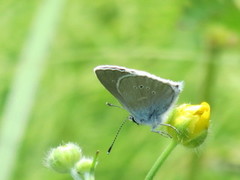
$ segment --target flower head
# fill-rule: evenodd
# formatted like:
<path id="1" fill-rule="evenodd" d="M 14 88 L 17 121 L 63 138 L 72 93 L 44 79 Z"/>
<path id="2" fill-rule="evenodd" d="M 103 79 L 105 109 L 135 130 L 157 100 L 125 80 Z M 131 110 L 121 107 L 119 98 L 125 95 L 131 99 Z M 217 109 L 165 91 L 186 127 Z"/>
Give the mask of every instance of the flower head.
<path id="1" fill-rule="evenodd" d="M 208 27 L 206 31 L 206 41 L 209 47 L 214 48 L 218 48 L 216 49 L 232 46 L 237 46 L 235 45 L 239 44 L 239 38 L 236 33 L 233 32 L 225 27 L 218 25 L 215 24 Z"/>
<path id="2" fill-rule="evenodd" d="M 54 148 L 51 150 L 49 152 L 46 159 L 46 165 L 56 171 L 62 173 L 69 173 L 74 164 L 81 159 L 82 155 L 82 151 L 79 146 L 73 143 L 67 143 L 67 144 L 59 146 L 56 148 Z"/>
<path id="3" fill-rule="evenodd" d="M 86 157 L 83 158 L 79 161 L 76 163 L 75 168 L 77 171 L 77 172 L 81 174 L 86 173 L 90 173 L 90 171 L 92 167 L 93 163 L 93 159 L 91 158 L 84 158 Z"/>
<path id="4" fill-rule="evenodd" d="M 210 107 L 208 103 L 204 102 L 199 105 L 183 104 L 176 108 L 173 113 L 171 117 L 169 118 L 168 123 L 169 124 L 175 127 L 179 130 L 179 133 L 176 133 L 173 128 L 168 127 L 168 133 L 173 136 L 173 138 L 179 142 L 180 143 L 188 147 L 196 147 L 203 143 L 208 134 L 208 130 L 210 122 Z"/>

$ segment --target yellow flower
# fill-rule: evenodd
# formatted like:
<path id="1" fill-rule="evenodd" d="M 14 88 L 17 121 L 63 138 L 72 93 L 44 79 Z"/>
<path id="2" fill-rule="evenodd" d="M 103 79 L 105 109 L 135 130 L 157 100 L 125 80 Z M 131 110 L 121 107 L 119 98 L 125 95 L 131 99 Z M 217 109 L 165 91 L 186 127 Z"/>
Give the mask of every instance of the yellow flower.
<path id="1" fill-rule="evenodd" d="M 176 132 L 173 128 L 169 127 L 166 129 L 168 129 L 168 133 L 176 140 L 180 143 L 188 147 L 196 147 L 203 143 L 208 134 L 208 130 L 210 122 L 210 107 L 208 103 L 204 102 L 203 102 L 199 105 L 183 104 L 176 108 L 167 123 L 177 128 L 179 132 L 180 133 L 176 133 Z"/>

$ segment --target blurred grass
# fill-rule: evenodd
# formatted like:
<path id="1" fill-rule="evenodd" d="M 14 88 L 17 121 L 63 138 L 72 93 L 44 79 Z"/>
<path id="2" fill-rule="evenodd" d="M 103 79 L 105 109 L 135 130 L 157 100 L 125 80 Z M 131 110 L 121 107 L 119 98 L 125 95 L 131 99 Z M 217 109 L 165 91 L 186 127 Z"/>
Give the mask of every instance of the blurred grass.
<path id="1" fill-rule="evenodd" d="M 62 14 L 62 19 L 53 43 L 50 49 L 51 54 L 47 61 L 47 65 L 39 87 L 29 122 L 20 148 L 12 175 L 11 180 L 53 179 L 71 179 L 66 175 L 59 175 L 43 167 L 43 157 L 50 147 L 54 147 L 62 142 L 74 141 L 81 145 L 84 152 L 90 156 L 98 149 L 100 150 L 99 164 L 96 171 L 96 179 L 143 179 L 151 166 L 167 144 L 169 140 L 150 132 L 150 127 L 138 126 L 130 122 L 124 127 L 112 152 L 109 156 L 105 154 L 122 120 L 127 117 L 128 113 L 121 110 L 105 106 L 106 101 L 117 104 L 116 100 L 103 88 L 96 78 L 93 72 L 94 67 L 101 64 L 112 64 L 125 66 L 131 68 L 144 70 L 162 77 L 174 80 L 185 80 L 185 87 L 178 103 L 192 102 L 197 103 L 204 100 L 202 96 L 206 72 L 207 50 L 205 31 L 211 26 L 217 24 L 235 33 L 237 39 L 240 31 L 239 10 L 233 1 L 205 1 L 179 1 L 175 0 L 165 1 L 111 1 L 107 0 L 95 1 L 82 1 L 73 0 L 68 2 Z M 216 75 L 211 89 L 212 125 L 207 142 L 198 151 L 204 152 L 200 165 L 201 169 L 198 174 L 198 179 L 237 179 L 240 175 L 239 110 L 240 104 L 239 91 L 240 63 L 239 44 L 223 47 L 215 63 Z M 36 10 L 42 1 L 21 1 L 5 0 L 0 3 L 0 48 L 0 84 L 0 109 L 1 115 L 5 105 L 11 83 L 14 76 L 20 51 L 25 41 Z M 158 175 L 159 179 L 187 179 L 190 168 L 192 151 L 179 146 L 164 165 Z"/>

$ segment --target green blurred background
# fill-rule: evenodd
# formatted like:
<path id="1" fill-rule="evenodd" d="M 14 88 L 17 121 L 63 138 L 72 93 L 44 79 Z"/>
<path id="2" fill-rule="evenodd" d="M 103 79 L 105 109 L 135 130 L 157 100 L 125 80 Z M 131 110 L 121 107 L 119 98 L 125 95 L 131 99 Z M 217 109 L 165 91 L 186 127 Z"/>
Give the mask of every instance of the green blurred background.
<path id="1" fill-rule="evenodd" d="M 64 142 L 76 142 L 81 146 L 85 155 L 92 156 L 100 149 L 99 163 L 96 170 L 96 179 L 102 180 L 109 179 L 143 179 L 148 171 L 159 155 L 170 142 L 170 140 L 151 132 L 149 127 L 136 125 L 130 121 L 124 126 L 110 155 L 106 155 L 106 151 L 111 143 L 122 120 L 127 117 L 128 113 L 117 108 L 106 107 L 105 102 L 118 103 L 102 86 L 92 71 L 95 66 L 104 64 L 117 65 L 143 70 L 167 79 L 178 81 L 185 80 L 185 87 L 179 99 L 178 104 L 185 103 L 197 104 L 203 101 L 209 102 L 212 108 L 211 125 L 208 137 L 204 144 L 199 149 L 189 149 L 179 146 L 167 160 L 157 175 L 156 179 L 240 179 L 240 123 L 239 119 L 240 99 L 240 45 L 239 41 L 240 25 L 240 0 L 167 0 L 150 0 L 146 1 L 138 0 L 90 0 L 86 1 L 70 0 L 31 0 L 1 0 L 0 5 L 0 112 L 0 132 L 2 136 L 1 149 L 2 157 L 6 157 L 5 161 L 1 159 L 0 174 L 4 174 L 3 167 L 7 164 L 13 164 L 5 169 L 11 175 L 2 180 L 49 180 L 66 180 L 72 178 L 68 175 L 55 173 L 43 166 L 43 160 L 47 150 Z M 14 101 L 18 109 L 26 107 L 29 111 L 26 117 L 20 113 L 16 114 L 9 101 Z M 20 86 L 32 92 L 22 96 Z M 53 31 L 51 38 L 46 38 L 49 29 Z M 16 142 L 11 144 L 12 136 L 18 136 Z M 16 81 L 23 73 L 28 74 L 18 82 Z M 45 23 L 52 18 L 51 26 Z M 10 114 L 12 118 L 6 118 L 6 113 Z M 38 18 L 39 14 L 46 15 L 42 18 Z M 33 53 L 43 48 L 39 54 Z M 39 71 L 35 79 L 33 74 Z M 52 9 L 59 7 L 56 12 Z M 47 12 L 43 7 L 49 8 Z M 18 96 L 13 96 L 14 91 Z M 9 127 L 4 125 L 9 122 Z"/>

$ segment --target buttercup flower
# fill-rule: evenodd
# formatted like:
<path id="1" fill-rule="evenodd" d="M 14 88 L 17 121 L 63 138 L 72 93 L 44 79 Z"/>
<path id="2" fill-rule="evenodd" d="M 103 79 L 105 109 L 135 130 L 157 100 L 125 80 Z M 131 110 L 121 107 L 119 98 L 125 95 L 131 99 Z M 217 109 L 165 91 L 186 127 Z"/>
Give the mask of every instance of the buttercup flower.
<path id="1" fill-rule="evenodd" d="M 203 143 L 207 136 L 210 122 L 210 107 L 208 103 L 204 102 L 203 102 L 199 105 L 183 104 L 176 108 L 169 119 L 167 123 L 175 127 L 179 132 L 177 133 L 173 128 L 169 127 L 167 129 L 169 134 L 178 142 L 188 147 L 196 147 Z"/>

